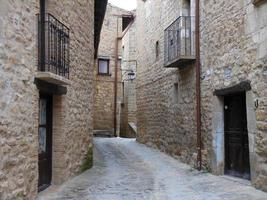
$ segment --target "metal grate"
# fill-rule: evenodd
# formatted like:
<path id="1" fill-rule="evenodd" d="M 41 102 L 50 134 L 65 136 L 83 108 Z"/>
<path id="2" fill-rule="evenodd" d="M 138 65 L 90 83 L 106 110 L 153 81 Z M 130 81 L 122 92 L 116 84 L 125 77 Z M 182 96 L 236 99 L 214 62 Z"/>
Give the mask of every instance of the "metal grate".
<path id="1" fill-rule="evenodd" d="M 41 37 L 41 27 L 42 25 L 40 19 L 40 15 L 38 15 L 38 70 L 41 71 L 51 72 L 58 75 L 62 76 L 69 79 L 69 66 L 70 62 L 69 58 L 70 54 L 69 51 L 70 49 L 69 28 L 59 21 L 53 15 L 46 13 L 45 16 L 44 28 L 45 32 L 44 34 L 44 38 Z M 45 53 L 41 57 L 41 40 L 44 40 Z"/>
<path id="2" fill-rule="evenodd" d="M 165 65 L 169 64 L 169 63 L 173 62 L 182 57 L 194 57 L 195 55 L 195 32 L 194 30 L 195 18 L 191 16 L 181 16 L 175 20 L 170 26 L 166 28 L 164 32 L 165 46 L 164 51 L 165 51 L 164 55 L 164 59 Z"/>

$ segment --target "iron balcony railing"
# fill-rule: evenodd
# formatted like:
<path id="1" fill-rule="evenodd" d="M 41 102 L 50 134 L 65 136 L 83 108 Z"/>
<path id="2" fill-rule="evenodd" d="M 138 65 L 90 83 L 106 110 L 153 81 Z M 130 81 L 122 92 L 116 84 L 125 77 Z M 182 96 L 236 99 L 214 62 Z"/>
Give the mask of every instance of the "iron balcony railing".
<path id="1" fill-rule="evenodd" d="M 195 22 L 195 18 L 191 16 L 181 16 L 175 20 L 170 26 L 165 29 L 164 34 L 165 44 L 165 48 L 164 59 L 165 67 L 173 67 L 174 65 L 185 64 L 195 59 L 195 28 L 194 26 Z"/>
<path id="2" fill-rule="evenodd" d="M 38 71 L 51 72 L 69 79 L 70 50 L 70 44 L 69 33 L 69 28 L 59 21 L 53 15 L 46 13 L 45 18 L 43 25 L 41 22 L 40 15 L 38 15 Z M 41 55 L 41 48 L 45 48 L 45 53 Z M 42 35 L 41 30 L 45 32 L 41 38 L 41 34 Z M 41 26 L 45 26 L 44 29 L 41 29 Z"/>

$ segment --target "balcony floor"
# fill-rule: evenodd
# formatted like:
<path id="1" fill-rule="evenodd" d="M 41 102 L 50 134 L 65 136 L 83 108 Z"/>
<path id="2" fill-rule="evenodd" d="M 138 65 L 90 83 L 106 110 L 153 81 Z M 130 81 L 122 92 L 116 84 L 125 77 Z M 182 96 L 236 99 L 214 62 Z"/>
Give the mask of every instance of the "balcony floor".
<path id="1" fill-rule="evenodd" d="M 50 72 L 37 72 L 35 76 L 35 78 L 42 80 L 55 85 L 70 85 L 71 83 L 71 81 L 70 80 L 66 78 L 55 74 Z"/>
<path id="2" fill-rule="evenodd" d="M 177 68 L 181 69 L 187 66 L 188 65 L 193 64 L 195 61 L 195 56 L 182 56 L 178 57 L 178 58 L 171 61 L 165 63 L 164 66 L 164 67 L 169 68 Z"/>

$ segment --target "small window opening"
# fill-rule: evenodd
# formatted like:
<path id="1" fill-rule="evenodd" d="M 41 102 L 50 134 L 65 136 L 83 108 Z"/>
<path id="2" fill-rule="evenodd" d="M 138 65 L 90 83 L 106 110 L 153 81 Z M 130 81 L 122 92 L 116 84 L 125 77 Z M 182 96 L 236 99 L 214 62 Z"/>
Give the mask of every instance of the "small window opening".
<path id="1" fill-rule="evenodd" d="M 174 104 L 178 104 L 179 102 L 179 88 L 178 83 L 174 83 L 173 88 L 173 102 Z"/>
<path id="2" fill-rule="evenodd" d="M 122 31 L 124 31 L 129 25 L 132 21 L 133 20 L 133 16 L 123 16 L 122 19 Z"/>
<path id="3" fill-rule="evenodd" d="M 156 59 L 158 59 L 159 55 L 159 41 L 157 41 L 155 47 Z"/>
<path id="4" fill-rule="evenodd" d="M 190 16 L 191 12 L 190 14 L 191 10 L 191 6 L 190 3 L 191 5 L 190 0 L 184 0 L 183 5 L 183 16 Z"/>
<path id="5" fill-rule="evenodd" d="M 101 75 L 109 75 L 109 60 L 107 59 L 98 59 L 98 74 Z"/>
<path id="6" fill-rule="evenodd" d="M 118 69 L 121 69 L 122 65 L 121 67 L 122 61 L 122 59 L 120 58 L 118 58 Z"/>

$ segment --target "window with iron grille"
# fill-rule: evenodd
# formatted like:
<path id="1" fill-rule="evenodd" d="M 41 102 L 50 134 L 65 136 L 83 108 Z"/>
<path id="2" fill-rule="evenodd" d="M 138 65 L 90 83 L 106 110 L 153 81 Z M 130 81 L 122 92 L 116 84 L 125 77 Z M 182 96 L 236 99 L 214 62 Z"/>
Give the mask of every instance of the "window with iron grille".
<path id="1" fill-rule="evenodd" d="M 50 72 L 64 77 L 69 79 L 69 69 L 70 59 L 69 61 L 70 52 L 69 54 L 70 47 L 69 28 L 62 23 L 52 15 L 47 13 L 45 15 L 45 19 L 44 24 L 41 24 L 40 16 L 38 15 L 38 71 Z M 42 55 L 40 54 L 41 50 L 41 43 L 44 42 L 45 53 Z M 44 26 L 45 33 L 44 34 L 44 39 L 41 35 L 41 26 Z"/>
<path id="2" fill-rule="evenodd" d="M 180 64 L 185 64 L 194 60 L 195 58 L 195 32 L 194 27 L 195 21 L 194 23 L 195 18 L 190 16 L 181 16 L 175 20 L 170 26 L 165 29 L 164 34 L 164 47 L 165 45 L 164 52 L 164 62 L 165 67 L 169 67 L 178 66 L 178 68 Z"/>

